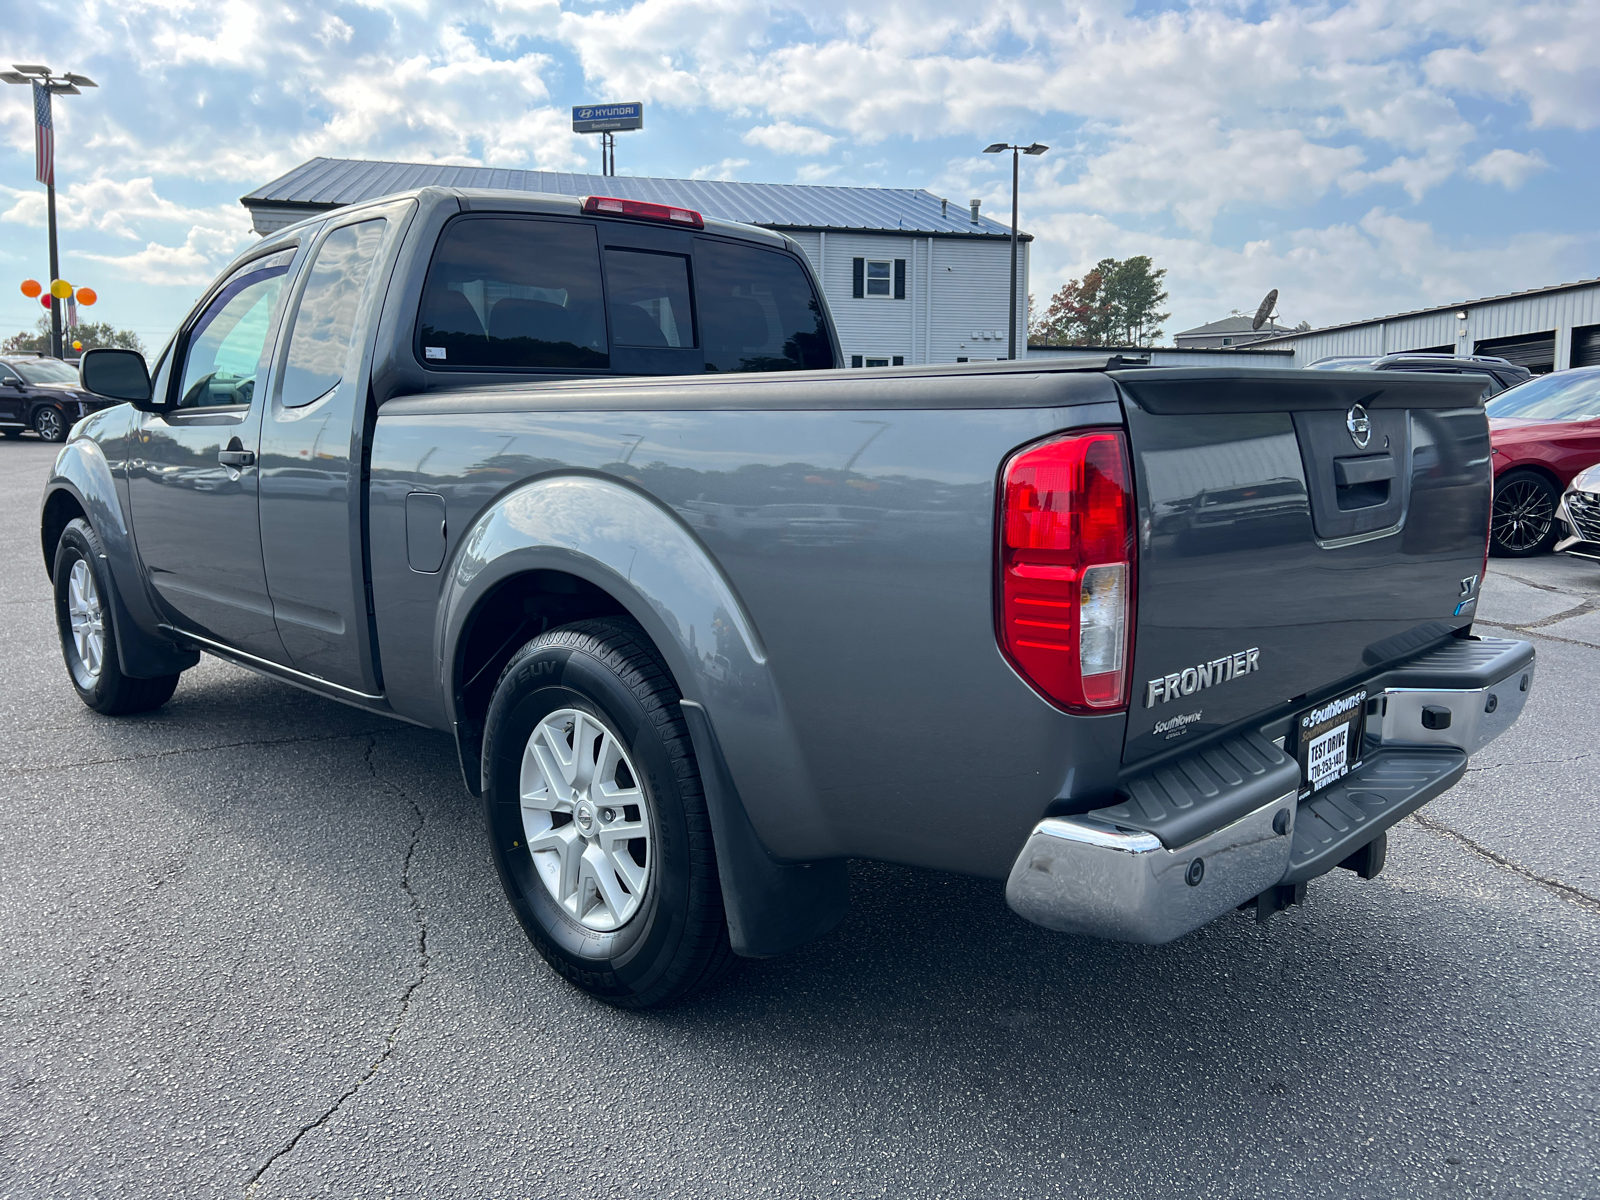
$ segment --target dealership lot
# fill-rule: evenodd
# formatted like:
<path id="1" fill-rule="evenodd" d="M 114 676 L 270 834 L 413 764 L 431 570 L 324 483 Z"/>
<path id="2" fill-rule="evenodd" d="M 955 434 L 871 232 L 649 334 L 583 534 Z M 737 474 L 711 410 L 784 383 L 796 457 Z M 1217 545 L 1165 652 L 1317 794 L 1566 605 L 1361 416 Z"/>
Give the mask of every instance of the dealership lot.
<path id="1" fill-rule="evenodd" d="M 787 958 L 751 964 L 707 997 L 665 1012 L 624 1014 L 587 1001 L 544 968 L 504 904 L 448 739 L 326 702 L 206 658 L 159 713 L 113 722 L 82 709 L 63 676 L 36 533 L 38 493 L 55 450 L 31 439 L 0 443 L 0 605 L 7 617 L 0 704 L 8 730 L 0 790 L 0 1197 L 109 1196 L 1280 1196 L 1591 1195 L 1600 1170 L 1600 720 L 1600 565 L 1558 558 L 1493 564 L 1480 616 L 1487 632 L 1537 639 L 1539 676 L 1520 725 L 1477 757 L 1465 783 L 1392 832 L 1388 869 L 1373 882 L 1340 872 L 1311 884 L 1309 903 L 1264 925 L 1229 917 L 1167 948 L 1076 941 L 1029 926 L 1006 910 L 999 885 L 867 864 L 855 867 L 854 913 L 837 933 Z"/>

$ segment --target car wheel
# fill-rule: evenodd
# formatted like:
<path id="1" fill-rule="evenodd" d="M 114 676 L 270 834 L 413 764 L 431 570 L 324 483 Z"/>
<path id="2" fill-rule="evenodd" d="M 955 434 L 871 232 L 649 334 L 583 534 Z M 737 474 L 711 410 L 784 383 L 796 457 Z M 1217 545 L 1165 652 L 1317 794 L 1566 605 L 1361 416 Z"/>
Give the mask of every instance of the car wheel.
<path id="1" fill-rule="evenodd" d="M 503 671 L 486 717 L 483 772 L 485 812 L 491 850 L 503 887 L 522 926 L 544 960 L 573 986 L 620 1008 L 645 1008 L 669 1002 L 708 985 L 733 964 L 702 783 L 678 701 L 682 698 L 662 658 L 637 624 L 623 617 L 579 622 L 547 632 L 522 646 Z"/>
<path id="2" fill-rule="evenodd" d="M 64 416 L 58 408 L 47 405 L 37 410 L 34 419 L 34 430 L 46 442 L 58 443 L 66 440 L 68 427 Z"/>
<path id="3" fill-rule="evenodd" d="M 1495 481 L 1490 536 L 1491 551 L 1501 557 L 1526 557 L 1548 552 L 1559 534 L 1556 515 L 1559 497 L 1553 483 L 1537 472 L 1523 470 L 1510 472 Z"/>
<path id="4" fill-rule="evenodd" d="M 157 709 L 171 697 L 180 679 L 177 674 L 150 679 L 128 678 L 120 669 L 110 608 L 114 588 L 99 539 L 87 521 L 79 517 L 68 524 L 57 546 L 54 575 L 55 606 L 62 652 L 72 684 L 84 704 L 105 715 L 127 715 Z"/>

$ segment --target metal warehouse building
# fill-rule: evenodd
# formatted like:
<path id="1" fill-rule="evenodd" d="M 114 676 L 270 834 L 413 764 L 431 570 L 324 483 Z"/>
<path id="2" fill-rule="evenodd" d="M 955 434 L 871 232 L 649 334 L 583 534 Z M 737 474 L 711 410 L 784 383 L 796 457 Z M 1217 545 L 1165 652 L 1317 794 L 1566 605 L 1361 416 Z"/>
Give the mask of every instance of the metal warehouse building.
<path id="1" fill-rule="evenodd" d="M 504 189 L 575 196 L 604 195 L 689 207 L 707 216 L 765 227 L 792 236 L 804 249 L 822 284 L 848 362 L 857 367 L 1006 358 L 1010 268 L 1009 227 L 925 190 L 744 183 L 316 158 L 241 198 L 259 234 L 270 233 L 318 212 L 422 186 Z M 1028 235 L 1020 236 L 1017 354 L 1026 353 Z"/>
<path id="2" fill-rule="evenodd" d="M 1499 356 L 1541 373 L 1579 366 L 1600 365 L 1600 283 L 1600 279 L 1544 287 L 1275 337 L 1251 343 L 1251 350 L 1292 348 L 1295 366 L 1303 366 L 1322 358 L 1346 355 L 1376 355 L 1406 351 Z"/>

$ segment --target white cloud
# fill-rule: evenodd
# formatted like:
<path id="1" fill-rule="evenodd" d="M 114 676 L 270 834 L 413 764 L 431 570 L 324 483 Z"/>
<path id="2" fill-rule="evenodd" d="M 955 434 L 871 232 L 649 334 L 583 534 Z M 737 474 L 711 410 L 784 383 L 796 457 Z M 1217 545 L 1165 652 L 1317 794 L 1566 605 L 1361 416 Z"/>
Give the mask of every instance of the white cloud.
<path id="1" fill-rule="evenodd" d="M 1456 301 L 1571 278 L 1573 257 L 1594 251 L 1597 237 L 1546 233 L 1517 234 L 1489 244 L 1453 244 L 1438 237 L 1428 222 L 1406 218 L 1383 208 L 1372 208 L 1356 223 L 1297 229 L 1235 248 L 1217 246 L 1199 238 L 1158 237 L 1121 227 L 1099 214 L 1062 213 L 1032 221 L 1036 260 L 1049 256 L 1055 267 L 1036 271 L 1031 286 L 1040 310 L 1065 279 L 1080 276 L 1100 258 L 1148 254 L 1169 271 L 1166 281 L 1173 317 L 1165 326 L 1168 335 L 1227 315 L 1232 309 L 1251 311 L 1269 288 L 1279 288 L 1281 317 L 1290 325 L 1304 318 L 1317 326 Z"/>
<path id="2" fill-rule="evenodd" d="M 1484 183 L 1497 183 L 1511 191 L 1518 190 L 1528 177 L 1549 167 L 1548 161 L 1537 150 L 1527 153 L 1501 148 L 1489 152 L 1468 168 L 1468 174 Z"/>
<path id="3" fill-rule="evenodd" d="M 828 165 L 815 163 L 807 163 L 800 166 L 795 175 L 795 182 L 805 184 L 819 184 L 827 182 L 841 170 L 841 166 L 837 164 Z"/>
<path id="4" fill-rule="evenodd" d="M 1565 278 L 1580 244 L 1537 233 L 1468 252 L 1433 238 L 1434 204 L 1459 203 L 1464 178 L 1516 189 L 1564 157 L 1535 131 L 1600 126 L 1600 8 L 1590 0 L 1320 0 L 1313 4 L 1195 0 L 1136 6 L 1124 0 L 1009 0 L 977 7 L 963 0 L 543 0 L 122 0 L 40 0 L 13 42 L 15 56 L 88 69 L 103 87 L 57 106 L 62 223 L 110 269 L 191 281 L 217 265 L 244 218 L 236 196 L 317 155 L 582 170 L 593 161 L 593 143 L 570 133 L 567 105 L 585 100 L 640 99 L 651 105 L 651 149 L 667 146 L 699 177 L 739 177 L 749 166 L 732 141 L 800 159 L 798 182 L 938 182 L 958 203 L 982 195 L 990 211 L 1009 211 L 1009 166 L 976 154 L 991 139 L 1040 139 L 1054 148 L 1025 167 L 1024 226 L 1041 232 L 1034 266 L 1041 282 L 1109 253 L 1170 255 L 1174 301 L 1218 316 L 1288 279 L 1314 322 L 1439 299 L 1429 289 L 1506 290 L 1538 267 Z M 32 155 L 28 105 L 0 105 L 0 136 L 18 158 Z M 0 198 L 0 222 L 35 224 L 41 217 L 36 190 Z M 1394 238 L 1421 238 L 1451 271 L 1411 260 Z M 1213 228 L 1249 242 L 1211 246 Z"/>
<path id="5" fill-rule="evenodd" d="M 797 125 L 787 121 L 780 121 L 772 124 L 754 127 L 743 133 L 742 140 L 749 144 L 761 146 L 776 153 L 809 156 L 826 154 L 839 139 L 812 127 Z"/>
<path id="6" fill-rule="evenodd" d="M 104 265 L 117 274 L 142 286 L 184 285 L 198 288 L 211 281 L 222 266 L 251 240 L 248 229 L 195 226 L 188 231 L 181 244 L 171 245 L 152 241 L 139 251 L 123 255 L 109 255 L 80 252 L 78 257 Z"/>
<path id="7" fill-rule="evenodd" d="M 740 158 L 725 158 L 718 163 L 700 167 L 690 172 L 689 178 L 699 180 L 703 179 L 716 180 L 731 180 L 736 178 L 741 168 L 749 166 L 749 160 Z"/>

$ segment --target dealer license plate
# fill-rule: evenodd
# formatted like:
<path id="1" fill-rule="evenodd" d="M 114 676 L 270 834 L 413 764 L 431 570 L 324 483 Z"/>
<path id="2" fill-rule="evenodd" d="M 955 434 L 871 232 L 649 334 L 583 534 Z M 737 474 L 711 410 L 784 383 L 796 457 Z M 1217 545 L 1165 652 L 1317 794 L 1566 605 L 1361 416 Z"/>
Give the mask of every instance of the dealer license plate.
<path id="1" fill-rule="evenodd" d="M 1364 688 L 1318 705 L 1298 718 L 1298 758 L 1302 773 L 1302 795 L 1316 792 L 1343 777 L 1359 764 L 1368 692 Z"/>

